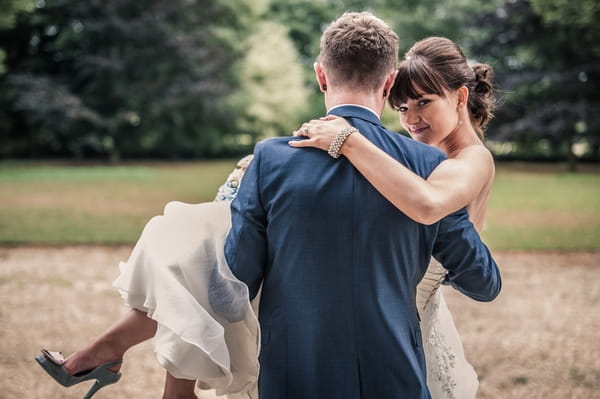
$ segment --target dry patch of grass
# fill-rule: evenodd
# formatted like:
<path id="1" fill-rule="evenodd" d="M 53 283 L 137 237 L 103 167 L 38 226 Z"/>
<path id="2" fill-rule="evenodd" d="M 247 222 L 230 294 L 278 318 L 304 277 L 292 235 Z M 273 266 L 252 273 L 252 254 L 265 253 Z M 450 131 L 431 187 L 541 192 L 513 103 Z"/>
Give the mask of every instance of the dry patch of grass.
<path id="1" fill-rule="evenodd" d="M 486 304 L 474 302 L 445 287 L 446 297 L 464 341 L 465 350 L 481 379 L 479 399 L 539 398 L 554 399 L 594 397 L 600 388 L 600 346 L 597 335 L 600 330 L 600 318 L 597 309 L 600 304 L 600 252 L 554 253 L 520 253 L 500 252 L 495 255 L 503 273 L 503 291 L 496 301 Z M 118 271 L 117 264 L 128 257 L 131 247 L 72 246 L 68 247 L 30 247 L 0 248 L 0 396 L 13 399 L 62 398 L 82 398 L 89 385 L 64 389 L 52 381 L 32 359 L 42 346 L 68 354 L 81 347 L 115 321 L 126 310 L 111 284 Z M 126 355 L 121 382 L 100 391 L 95 397 L 99 399 L 161 398 L 164 372 L 155 361 L 151 343 L 147 342 L 133 349 Z"/>
<path id="2" fill-rule="evenodd" d="M 600 288 L 598 276 L 600 269 L 600 254 L 596 252 L 562 253 L 503 253 L 496 254 L 503 275 L 503 287 L 501 295 L 494 302 L 483 304 L 474 302 L 449 289 L 445 289 L 446 297 L 464 342 L 465 351 L 476 369 L 480 378 L 479 399 L 506 398 L 591 398 L 598 394 L 600 387 L 600 368 L 598 332 L 600 328 L 600 315 L 597 311 L 600 301 Z"/>
<path id="3" fill-rule="evenodd" d="M 82 246 L 58 248 L 0 248 L 0 387 L 1 397 L 19 399 L 52 398 L 81 399 L 92 383 L 84 383 L 69 389 L 62 388 L 47 376 L 33 359 L 42 347 L 61 351 L 68 354 L 80 348 L 119 318 L 126 310 L 117 292 L 111 288 L 111 282 L 118 272 L 117 262 L 127 258 L 130 249 L 126 247 L 113 247 L 107 248 Z M 151 345 L 148 341 L 129 352 L 124 363 L 121 382 L 96 394 L 96 398 L 160 398 L 164 374 L 154 358 Z"/>

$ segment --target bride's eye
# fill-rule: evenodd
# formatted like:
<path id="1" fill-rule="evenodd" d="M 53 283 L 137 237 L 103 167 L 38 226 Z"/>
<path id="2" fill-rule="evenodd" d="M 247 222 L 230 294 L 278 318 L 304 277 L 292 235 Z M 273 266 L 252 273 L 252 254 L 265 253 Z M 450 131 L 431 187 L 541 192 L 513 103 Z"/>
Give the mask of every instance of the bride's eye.
<path id="1" fill-rule="evenodd" d="M 427 99 L 421 99 L 420 101 L 419 99 L 418 106 L 424 106 L 431 102 L 431 100 Z"/>
<path id="2" fill-rule="evenodd" d="M 397 106 L 397 111 L 401 112 L 399 113 L 403 113 L 407 112 L 408 108 L 406 105 L 402 105 L 398 107 Z"/>

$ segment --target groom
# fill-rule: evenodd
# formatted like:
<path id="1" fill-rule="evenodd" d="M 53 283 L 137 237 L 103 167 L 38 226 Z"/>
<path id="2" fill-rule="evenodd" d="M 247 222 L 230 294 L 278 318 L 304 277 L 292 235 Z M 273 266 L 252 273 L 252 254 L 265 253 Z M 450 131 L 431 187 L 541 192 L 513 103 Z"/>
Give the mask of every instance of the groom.
<path id="1" fill-rule="evenodd" d="M 449 271 L 451 283 L 465 294 L 480 301 L 492 300 L 500 291 L 500 278 L 497 266 L 468 219 L 464 209 L 430 226 L 418 224 L 399 211 L 373 188 L 345 158 L 334 158 L 317 149 L 297 150 L 288 146 L 289 136 L 259 142 L 238 194 L 232 205 L 232 227 L 226 243 L 225 253 L 233 274 L 248 285 L 251 298 L 256 296 L 262 284 L 260 306 L 261 344 L 259 390 L 261 399 L 352 399 L 429 398 L 414 290 L 425 272 L 432 253 Z M 319 62 L 315 68 L 329 113 L 344 117 L 371 141 L 422 177 L 426 177 L 445 158 L 441 152 L 383 128 L 379 117 L 394 80 L 398 45 L 398 37 L 384 22 L 368 13 L 346 13 L 331 24 L 322 36 Z"/>

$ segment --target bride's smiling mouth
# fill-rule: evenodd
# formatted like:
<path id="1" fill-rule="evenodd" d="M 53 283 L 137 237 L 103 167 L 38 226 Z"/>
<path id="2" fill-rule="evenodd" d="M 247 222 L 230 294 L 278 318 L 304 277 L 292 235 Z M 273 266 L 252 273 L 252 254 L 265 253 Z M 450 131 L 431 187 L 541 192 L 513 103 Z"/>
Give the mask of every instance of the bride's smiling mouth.
<path id="1" fill-rule="evenodd" d="M 429 128 L 426 125 L 425 127 L 417 128 L 412 129 L 410 130 L 411 134 L 415 134 L 417 135 L 423 132 Z"/>

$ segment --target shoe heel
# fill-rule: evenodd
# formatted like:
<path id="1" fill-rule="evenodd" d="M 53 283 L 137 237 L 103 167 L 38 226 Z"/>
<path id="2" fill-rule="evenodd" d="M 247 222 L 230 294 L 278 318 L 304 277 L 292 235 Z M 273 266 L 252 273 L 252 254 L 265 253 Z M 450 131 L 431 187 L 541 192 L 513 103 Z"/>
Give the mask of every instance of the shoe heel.
<path id="1" fill-rule="evenodd" d="M 108 367 L 121 362 L 119 361 L 105 364 L 104 369 L 99 369 L 96 377 L 95 382 L 89 390 L 83 399 L 89 399 L 99 390 L 103 387 L 109 385 L 113 384 L 119 381 L 121 374 L 117 372 L 118 373 L 108 371 Z"/>
<path id="2" fill-rule="evenodd" d="M 100 389 L 104 386 L 105 386 L 105 384 L 100 382 L 101 381 L 95 381 L 91 388 L 89 390 L 86 394 L 83 399 L 89 399 Z"/>

